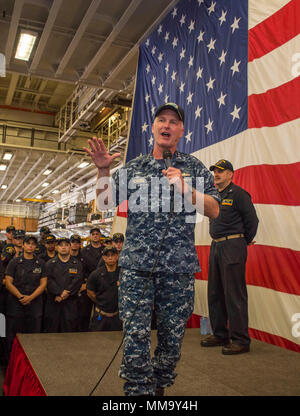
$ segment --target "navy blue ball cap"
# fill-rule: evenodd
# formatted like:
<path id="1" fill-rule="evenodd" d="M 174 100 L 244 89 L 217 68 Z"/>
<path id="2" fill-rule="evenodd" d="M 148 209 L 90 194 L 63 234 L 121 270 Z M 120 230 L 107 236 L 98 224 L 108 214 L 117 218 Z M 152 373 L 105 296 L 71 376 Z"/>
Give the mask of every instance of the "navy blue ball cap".
<path id="1" fill-rule="evenodd" d="M 158 108 L 155 113 L 155 119 L 162 111 L 167 110 L 172 110 L 176 113 L 180 120 L 184 123 L 184 117 L 185 119 L 184 111 L 182 108 L 175 103 L 171 103 L 171 102 L 163 105 Z"/>
<path id="2" fill-rule="evenodd" d="M 222 170 L 229 170 L 233 172 L 234 171 L 233 166 L 228 160 L 223 159 L 221 160 L 220 160 L 216 163 L 214 165 L 210 166 L 210 171 L 212 171 L 216 168 Z"/>

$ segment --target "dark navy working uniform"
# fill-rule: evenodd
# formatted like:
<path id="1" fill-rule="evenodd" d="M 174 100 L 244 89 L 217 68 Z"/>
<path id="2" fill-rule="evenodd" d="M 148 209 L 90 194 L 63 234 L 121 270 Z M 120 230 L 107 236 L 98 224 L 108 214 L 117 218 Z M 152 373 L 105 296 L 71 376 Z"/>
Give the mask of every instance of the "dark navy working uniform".
<path id="1" fill-rule="evenodd" d="M 22 305 L 16 297 L 10 293 L 8 293 L 7 298 L 6 312 L 7 320 L 7 337 L 9 349 L 11 349 L 13 340 L 17 332 L 24 333 L 37 333 L 41 332 L 42 317 L 43 309 L 43 299 L 41 295 L 38 296 L 27 305 Z M 9 262 L 5 274 L 13 278 L 13 285 L 24 295 L 31 295 L 40 285 L 40 279 L 45 277 L 45 263 L 41 260 L 35 257 L 32 259 L 25 259 L 22 254 L 20 257 L 14 258 Z"/>
<path id="2" fill-rule="evenodd" d="M 109 272 L 104 264 L 91 273 L 88 279 L 87 285 L 87 289 L 96 293 L 96 303 L 93 315 L 90 324 L 90 331 L 117 331 L 122 329 L 122 324 L 119 318 L 118 307 L 118 297 L 119 275 L 120 269 L 118 266 L 114 272 Z"/>
<path id="3" fill-rule="evenodd" d="M 254 239 L 258 225 L 258 220 L 255 209 L 248 192 L 231 182 L 220 194 L 222 199 L 220 207 L 220 215 L 215 219 L 210 219 L 209 233 L 213 239 L 210 250 L 209 262 L 208 295 L 209 315 L 214 336 L 228 341 L 231 337 L 232 342 L 239 345 L 246 346 L 250 344 L 250 338 L 248 332 L 248 310 L 247 291 L 245 277 L 245 268 L 247 257 L 247 245 Z M 226 323 L 229 322 L 229 330 Z"/>
<path id="4" fill-rule="evenodd" d="M 45 332 L 74 332 L 78 330 L 78 303 L 77 305 L 78 292 L 83 281 L 82 274 L 82 266 L 80 261 L 73 257 L 72 257 L 66 262 L 61 261 L 57 255 L 54 259 L 50 260 L 46 263 L 46 268 L 45 273 L 48 279 L 47 284 L 47 300 L 45 314 Z M 55 297 L 60 295 L 65 290 L 71 291 L 69 297 L 59 302 L 55 302 Z"/>

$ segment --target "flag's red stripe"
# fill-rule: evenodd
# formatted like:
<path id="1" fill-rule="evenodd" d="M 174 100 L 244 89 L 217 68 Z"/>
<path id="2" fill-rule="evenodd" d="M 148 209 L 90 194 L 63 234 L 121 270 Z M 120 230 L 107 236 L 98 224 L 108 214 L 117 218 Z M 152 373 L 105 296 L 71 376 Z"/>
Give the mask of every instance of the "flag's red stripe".
<path id="1" fill-rule="evenodd" d="M 251 338 L 254 338 L 258 340 L 284 348 L 297 352 L 300 352 L 300 345 L 297 344 L 291 341 L 279 336 L 255 329 L 249 328 L 249 334 Z"/>
<path id="2" fill-rule="evenodd" d="M 126 200 L 127 201 L 123 201 L 118 207 L 117 212 L 117 216 L 127 218 L 128 205 L 128 201 Z"/>
<path id="3" fill-rule="evenodd" d="M 267 91 L 267 92 L 260 94 L 253 94 L 248 97 L 248 127 L 250 128 L 271 127 L 279 125 L 289 121 L 294 120 L 300 117 L 300 101 L 299 97 L 300 87 L 300 76 L 280 86 Z"/>
<path id="4" fill-rule="evenodd" d="M 291 0 L 291 1 L 271 16 L 256 26 L 249 30 L 249 63 L 253 60 L 261 57 L 282 45 L 300 33 L 300 0 Z"/>
<path id="5" fill-rule="evenodd" d="M 234 182 L 249 192 L 252 198 L 253 203 L 266 204 L 274 204 L 294 206 L 300 206 L 300 189 L 299 185 L 300 171 L 300 161 L 299 163 L 275 165 L 265 165 L 249 166 L 236 170 L 234 174 Z"/>
<path id="6" fill-rule="evenodd" d="M 254 245 L 248 247 L 248 256 L 246 270 L 246 278 L 247 284 L 263 287 L 282 292 L 296 295 L 300 295 L 300 280 L 297 272 L 300 270 L 300 252 L 290 249 L 271 246 Z M 196 246 L 202 272 L 195 275 L 196 279 L 207 280 L 208 276 L 208 268 L 209 246 Z"/>

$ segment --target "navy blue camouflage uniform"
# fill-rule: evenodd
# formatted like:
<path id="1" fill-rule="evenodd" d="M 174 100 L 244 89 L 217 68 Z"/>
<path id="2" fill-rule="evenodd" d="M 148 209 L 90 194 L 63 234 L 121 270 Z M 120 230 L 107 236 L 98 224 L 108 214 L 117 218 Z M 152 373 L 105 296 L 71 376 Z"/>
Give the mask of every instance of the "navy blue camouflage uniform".
<path id="1" fill-rule="evenodd" d="M 173 385 L 176 375 L 175 368 L 180 356 L 181 346 L 187 321 L 193 311 L 194 299 L 194 273 L 200 271 L 198 259 L 194 244 L 195 210 L 191 212 L 192 206 L 181 206 L 182 210 L 172 214 L 167 234 L 163 243 L 157 265 L 151 279 L 149 277 L 168 219 L 169 214 L 166 209 L 169 196 L 160 188 L 156 197 L 151 194 L 151 178 L 168 181 L 161 172 L 165 168 L 163 160 L 156 160 L 151 153 L 132 160 L 114 174 L 112 182 L 116 205 L 128 198 L 128 212 L 126 238 L 118 263 L 121 268 L 119 298 L 120 317 L 123 321 L 123 327 L 126 332 L 124 343 L 124 353 L 119 375 L 126 380 L 124 388 L 125 395 L 153 395 L 157 387 L 165 387 Z M 219 201 L 219 194 L 214 185 L 213 177 L 200 160 L 190 155 L 175 151 L 172 160 L 172 166 L 181 170 L 185 180 L 192 179 L 192 185 L 196 188 L 196 178 L 203 178 L 204 186 L 203 192 L 210 195 Z M 152 308 L 153 303 L 157 319 L 157 334 L 158 342 L 152 361 L 150 357 L 150 339 Z M 141 212 L 136 212 L 132 204 L 137 196 L 138 189 L 149 189 L 144 196 L 140 193 Z M 132 316 L 139 300 L 140 304 Z M 166 183 L 170 195 L 170 185 Z M 176 202 L 176 212 L 179 206 Z M 147 288 L 143 291 L 147 282 Z"/>

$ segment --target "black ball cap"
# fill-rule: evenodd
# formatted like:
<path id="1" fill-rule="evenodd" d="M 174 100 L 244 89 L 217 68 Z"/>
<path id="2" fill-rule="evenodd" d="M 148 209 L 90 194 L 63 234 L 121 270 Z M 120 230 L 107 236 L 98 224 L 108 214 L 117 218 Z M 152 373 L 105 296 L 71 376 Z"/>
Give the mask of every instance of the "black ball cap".
<path id="1" fill-rule="evenodd" d="M 105 255 L 106 255 L 110 252 L 115 253 L 113 254 L 118 254 L 118 252 L 116 248 L 112 246 L 106 246 L 103 250 L 102 254 Z"/>
<path id="2" fill-rule="evenodd" d="M 76 242 L 81 243 L 81 239 L 80 235 L 76 234 L 74 234 L 70 237 L 70 241 L 72 242 Z"/>
<path id="3" fill-rule="evenodd" d="M 12 224 L 11 226 L 6 227 L 6 233 L 7 233 L 11 232 L 15 230 L 15 228 Z"/>
<path id="4" fill-rule="evenodd" d="M 70 244 L 70 239 L 66 237 L 61 237 L 63 238 L 59 238 L 57 241 L 58 246 L 59 245 L 63 242 L 68 242 L 66 243 Z"/>
<path id="5" fill-rule="evenodd" d="M 234 171 L 233 166 L 228 160 L 221 159 L 223 160 L 220 160 L 216 163 L 214 165 L 210 166 L 210 171 L 212 171 L 216 168 L 222 170 L 229 170 L 233 172 Z"/>
<path id="6" fill-rule="evenodd" d="M 56 237 L 54 235 L 50 234 L 48 234 L 45 239 L 45 243 L 48 244 L 46 243 L 56 242 Z"/>
<path id="7" fill-rule="evenodd" d="M 163 111 L 169 109 L 169 110 L 173 110 L 178 116 L 180 120 L 184 123 L 184 117 L 185 119 L 184 111 L 182 108 L 175 103 L 167 103 L 159 107 L 155 113 L 155 118 Z"/>
<path id="8" fill-rule="evenodd" d="M 124 235 L 121 233 L 117 233 L 113 234 L 112 240 L 113 242 L 120 241 L 124 242 Z"/>
<path id="9" fill-rule="evenodd" d="M 50 230 L 49 227 L 45 226 L 44 226 L 40 228 L 40 233 L 49 234 L 50 234 Z"/>
<path id="10" fill-rule="evenodd" d="M 33 235 L 26 235 L 23 241 L 24 243 L 26 242 L 30 242 L 28 241 L 33 240 L 37 246 L 38 242 L 37 238 Z"/>
<path id="11" fill-rule="evenodd" d="M 16 238 L 24 238 L 25 236 L 25 231 L 23 230 L 14 230 L 13 233 L 13 237 Z"/>

